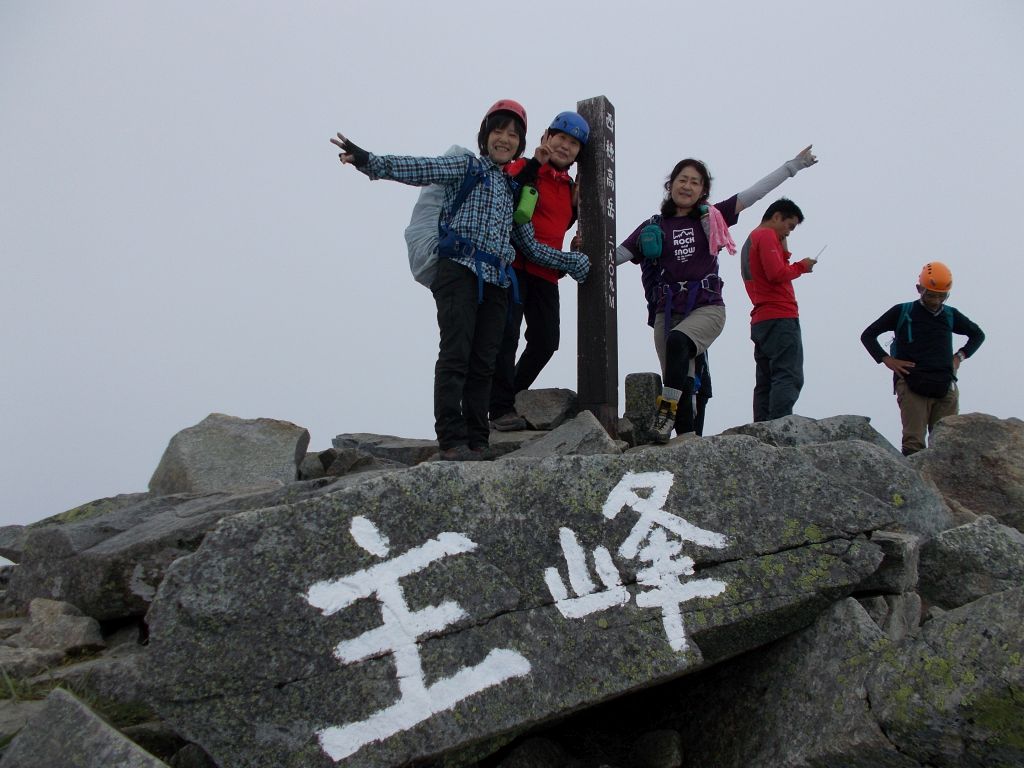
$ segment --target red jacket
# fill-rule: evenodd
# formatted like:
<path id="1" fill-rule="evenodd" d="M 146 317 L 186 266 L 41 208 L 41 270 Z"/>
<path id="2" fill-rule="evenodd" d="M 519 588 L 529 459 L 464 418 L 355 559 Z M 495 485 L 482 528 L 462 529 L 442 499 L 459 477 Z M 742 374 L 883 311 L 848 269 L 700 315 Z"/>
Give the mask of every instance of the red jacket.
<path id="1" fill-rule="evenodd" d="M 575 219 L 572 203 L 572 179 L 568 172 L 557 169 L 548 164 L 543 164 L 538 171 L 535 185 L 539 196 L 532 220 L 537 241 L 558 250 L 563 250 L 565 234 Z M 556 270 L 538 265 L 524 259 L 518 252 L 513 266 L 554 283 L 561 277 L 562 273 Z M 506 170 L 513 178 L 520 173 L 528 161 L 520 158 L 507 165 Z"/>
<path id="2" fill-rule="evenodd" d="M 801 262 L 790 264 L 791 253 L 784 250 L 778 236 L 774 230 L 762 226 L 753 231 L 744 246 L 741 258 L 741 269 L 744 279 L 744 285 L 752 303 L 751 324 L 766 320 L 798 317 L 798 307 L 792 281 L 807 271 Z"/>

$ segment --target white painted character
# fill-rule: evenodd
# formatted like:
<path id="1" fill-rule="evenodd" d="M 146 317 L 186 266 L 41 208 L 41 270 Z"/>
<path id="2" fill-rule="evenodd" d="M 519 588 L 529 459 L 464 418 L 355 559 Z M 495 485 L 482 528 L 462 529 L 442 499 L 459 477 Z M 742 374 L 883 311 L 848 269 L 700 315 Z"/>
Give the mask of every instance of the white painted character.
<path id="1" fill-rule="evenodd" d="M 328 617 L 361 599 L 375 597 L 381 604 L 382 625 L 337 645 L 334 656 L 346 665 L 387 654 L 393 655 L 400 696 L 397 702 L 362 721 L 323 729 L 318 732 L 321 747 L 335 762 L 345 758 L 369 743 L 386 739 L 454 706 L 465 698 L 512 678 L 528 675 L 531 665 L 520 653 L 507 649 L 492 649 L 480 664 L 462 669 L 452 676 L 426 686 L 417 642 L 466 617 L 465 610 L 452 601 L 414 611 L 409 609 L 400 580 L 446 557 L 473 551 L 478 545 L 462 534 L 444 532 L 420 546 L 375 565 L 341 578 L 312 584 L 304 598 Z M 384 558 L 390 554 L 390 543 L 367 517 L 357 516 L 351 520 L 350 531 L 357 544 L 371 554 Z"/>
<path id="2" fill-rule="evenodd" d="M 668 643 L 676 651 L 685 651 L 688 647 L 680 605 L 698 597 L 711 597 L 721 594 L 727 586 L 725 582 L 715 579 L 682 580 L 694 574 L 694 560 L 682 554 L 683 542 L 690 542 L 710 548 L 724 548 L 728 543 L 727 536 L 698 527 L 664 509 L 674 478 L 670 471 L 643 473 L 627 473 L 611 491 L 602 509 L 603 516 L 611 520 L 627 507 L 639 513 L 639 519 L 617 552 L 620 557 L 629 560 L 637 559 L 647 566 L 637 570 L 637 585 L 647 589 L 636 594 L 637 607 L 660 607 Z M 594 551 L 594 561 L 605 590 L 598 591 L 587 571 L 585 553 L 572 530 L 561 528 L 560 541 L 568 566 L 569 579 L 576 596 L 571 598 L 556 568 L 545 569 L 545 580 L 559 610 L 565 618 L 579 618 L 629 601 L 629 594 L 606 548 L 599 546 Z"/>

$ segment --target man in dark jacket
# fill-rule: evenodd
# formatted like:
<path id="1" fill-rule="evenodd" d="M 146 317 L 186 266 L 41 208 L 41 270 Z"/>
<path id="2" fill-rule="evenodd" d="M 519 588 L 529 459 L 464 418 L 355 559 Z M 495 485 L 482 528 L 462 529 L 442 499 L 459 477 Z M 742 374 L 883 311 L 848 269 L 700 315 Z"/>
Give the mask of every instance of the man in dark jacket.
<path id="1" fill-rule="evenodd" d="M 861 335 L 861 341 L 876 362 L 883 364 L 894 373 L 894 387 L 900 409 L 903 429 L 902 453 L 909 455 L 925 448 L 925 438 L 941 418 L 958 413 L 957 372 L 961 363 L 975 352 L 986 338 L 979 327 L 956 309 L 945 305 L 952 286 L 952 274 L 948 267 L 940 262 L 930 262 L 922 268 L 917 287 L 920 298 L 916 301 L 895 305 L 870 325 Z M 888 355 L 876 339 L 883 332 L 894 332 L 895 339 Z M 953 333 L 968 337 L 968 342 L 955 353 L 951 350 Z"/>

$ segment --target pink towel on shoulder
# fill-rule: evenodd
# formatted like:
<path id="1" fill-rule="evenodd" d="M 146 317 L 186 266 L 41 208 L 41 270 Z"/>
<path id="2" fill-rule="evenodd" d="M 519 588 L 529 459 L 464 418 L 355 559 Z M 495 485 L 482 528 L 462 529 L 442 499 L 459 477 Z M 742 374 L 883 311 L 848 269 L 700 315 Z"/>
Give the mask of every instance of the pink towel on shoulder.
<path id="1" fill-rule="evenodd" d="M 736 246 L 730 234 L 729 229 L 722 215 L 714 205 L 708 205 L 708 230 L 707 234 L 711 253 L 716 255 L 724 246 L 732 256 L 737 252 Z"/>

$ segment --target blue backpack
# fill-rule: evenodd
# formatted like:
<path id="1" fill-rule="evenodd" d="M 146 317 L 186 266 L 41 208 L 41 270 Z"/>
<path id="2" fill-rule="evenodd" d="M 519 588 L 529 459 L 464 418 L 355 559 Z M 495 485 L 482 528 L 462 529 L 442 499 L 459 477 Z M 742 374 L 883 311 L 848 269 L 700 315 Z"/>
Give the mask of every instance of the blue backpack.
<path id="1" fill-rule="evenodd" d="M 460 255 L 474 259 L 477 265 L 478 285 L 478 302 L 483 302 L 483 281 L 480 268 L 480 263 L 488 263 L 511 280 L 515 303 L 520 303 L 517 280 L 513 269 L 505 267 L 498 256 L 478 250 L 474 244 L 451 229 L 451 222 L 473 189 L 483 180 L 485 175 L 482 163 L 467 149 L 455 145 L 444 153 L 448 156 L 468 154 L 470 158 L 458 192 L 446 217 L 440 216 L 444 195 L 444 187 L 440 185 L 429 185 L 422 190 L 414 207 L 410 222 L 405 231 L 410 267 L 416 281 L 429 288 L 436 275 L 438 258 Z"/>

